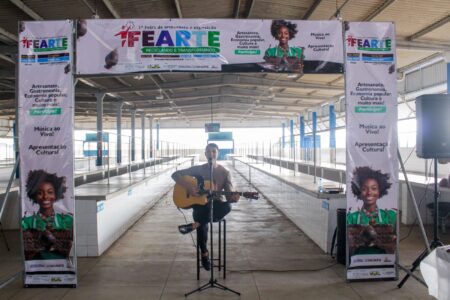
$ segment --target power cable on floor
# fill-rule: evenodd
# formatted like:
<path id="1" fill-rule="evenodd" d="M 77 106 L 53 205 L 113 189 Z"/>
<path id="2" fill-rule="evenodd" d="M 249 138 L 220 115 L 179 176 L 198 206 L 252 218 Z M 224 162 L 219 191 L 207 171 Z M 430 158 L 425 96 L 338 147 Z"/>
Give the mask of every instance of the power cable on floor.
<path id="1" fill-rule="evenodd" d="M 302 272 L 313 272 L 320 271 L 331 268 L 332 267 L 338 264 L 337 262 L 334 263 L 329 265 L 321 268 L 311 269 L 286 269 L 282 270 L 268 269 L 243 269 L 239 270 L 227 269 L 228 272 L 237 273 L 243 273 L 260 272 L 279 273 L 283 273 Z"/>

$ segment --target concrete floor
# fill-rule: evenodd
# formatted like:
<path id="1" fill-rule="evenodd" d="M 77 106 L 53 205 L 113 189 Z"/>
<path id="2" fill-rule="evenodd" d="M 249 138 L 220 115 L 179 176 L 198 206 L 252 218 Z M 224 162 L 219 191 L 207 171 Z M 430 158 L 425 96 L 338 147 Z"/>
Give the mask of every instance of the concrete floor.
<path id="1" fill-rule="evenodd" d="M 398 289 L 395 281 L 347 283 L 345 279 L 345 268 L 326 255 L 300 230 L 277 210 L 265 198 L 255 201 L 242 200 L 233 206 L 233 210 L 227 218 L 228 256 L 228 269 L 226 281 L 219 277 L 219 282 L 241 293 L 241 299 L 434 299 L 429 297 L 426 288 L 413 279 L 409 280 L 402 289 Z M 170 193 L 164 197 L 110 248 L 105 254 L 98 258 L 78 258 L 78 274 L 79 284 L 76 289 L 50 289 L 44 288 L 26 289 L 22 287 L 21 275 L 0 291 L 0 299 L 185 299 L 184 294 L 201 285 L 209 280 L 209 272 L 202 270 L 200 282 L 196 280 L 195 249 L 190 235 L 183 236 L 178 233 L 177 226 L 184 223 L 183 215 L 173 206 Z M 0 239 L 0 278 L 1 282 L 21 270 L 21 261 L 17 233 L 8 231 L 8 238 L 14 249 L 8 253 Z M 401 264 L 409 265 L 423 248 L 420 236 L 416 227 L 407 239 L 400 243 L 400 254 Z M 190 296 L 187 299 L 240 299 L 234 294 L 217 289 L 208 289 Z M 236 190 L 247 190 L 251 188 L 244 184 L 238 184 L 244 181 L 236 172 L 232 172 Z M 402 228 L 401 237 L 405 236 L 409 229 Z M 185 211 L 186 215 L 191 218 L 190 211 Z M 441 237 L 448 242 L 449 236 Z M 405 274 L 400 271 L 400 279 Z"/>

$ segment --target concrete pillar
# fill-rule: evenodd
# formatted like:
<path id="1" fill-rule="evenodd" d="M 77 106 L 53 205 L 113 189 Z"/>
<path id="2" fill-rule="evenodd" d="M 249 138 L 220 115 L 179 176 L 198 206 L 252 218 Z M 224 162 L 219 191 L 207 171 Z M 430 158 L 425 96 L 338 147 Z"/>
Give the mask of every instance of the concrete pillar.
<path id="1" fill-rule="evenodd" d="M 443 55 L 445 55 L 445 57 L 447 64 L 446 63 L 447 67 L 447 94 L 450 94 L 450 52 L 447 52 Z"/>
<path id="2" fill-rule="evenodd" d="M 131 161 L 135 161 L 135 126 L 136 110 L 134 109 L 132 110 L 131 111 L 131 146 L 130 144 L 131 150 Z"/>
<path id="3" fill-rule="evenodd" d="M 116 127 L 117 135 L 116 144 L 117 142 L 116 149 L 116 162 L 117 164 L 121 164 L 122 160 L 122 130 L 121 132 L 122 127 L 121 125 L 122 119 L 122 115 L 123 101 L 120 101 L 117 106 L 117 110 Z"/>
<path id="4" fill-rule="evenodd" d="M 96 166 L 102 166 L 103 164 L 103 158 L 102 160 L 103 154 L 103 125 L 102 121 L 103 111 L 103 101 L 105 94 L 103 93 L 97 93 L 96 95 L 95 93 L 97 108 L 97 155 Z"/>
<path id="5" fill-rule="evenodd" d="M 144 160 L 145 158 L 145 113 L 143 112 L 141 112 L 141 141 L 142 139 L 141 143 L 142 147 L 141 148 L 141 159 Z"/>
<path id="6" fill-rule="evenodd" d="M 290 122 L 290 147 L 293 148 L 294 148 L 294 120 L 291 119 Z"/>
<path id="7" fill-rule="evenodd" d="M 317 125 L 317 114 L 316 112 L 312 112 L 312 126 L 313 142 L 313 146 L 315 149 L 316 145 L 316 141 Z"/>
<path id="8" fill-rule="evenodd" d="M 283 121 L 282 126 L 282 148 L 286 147 L 285 146 L 285 124 Z"/>
<path id="9" fill-rule="evenodd" d="M 305 160 L 304 147 L 305 149 L 305 126 L 304 117 L 302 116 L 299 117 L 300 135 L 300 139 L 299 143 L 300 149 L 300 159 Z"/>
<path id="10" fill-rule="evenodd" d="M 159 150 L 160 149 L 159 134 L 160 126 L 159 121 L 156 125 L 156 150 Z"/>
<path id="11" fill-rule="evenodd" d="M 317 125 L 317 114 L 316 112 L 312 112 L 312 124 L 313 142 L 313 151 L 314 169 L 314 173 L 316 170 L 316 145 L 317 147 L 316 143 Z M 316 178 L 314 177 L 314 183 L 316 182 Z M 313 175 L 315 176 L 316 174 Z"/>
<path id="12" fill-rule="evenodd" d="M 336 115 L 334 109 L 334 104 L 330 103 L 329 106 L 329 128 L 330 138 L 329 142 L 330 154 L 330 163 L 336 163 L 336 133 L 335 135 L 336 127 Z"/>
<path id="13" fill-rule="evenodd" d="M 153 119 L 151 118 L 149 118 L 149 124 L 150 138 L 149 136 L 150 142 L 150 158 L 153 158 L 154 157 L 153 150 Z"/>
<path id="14" fill-rule="evenodd" d="M 305 135 L 305 126 L 304 117 L 302 116 L 299 117 L 300 135 L 300 139 L 299 144 L 301 149 L 305 148 L 304 147 L 305 141 L 304 143 Z"/>

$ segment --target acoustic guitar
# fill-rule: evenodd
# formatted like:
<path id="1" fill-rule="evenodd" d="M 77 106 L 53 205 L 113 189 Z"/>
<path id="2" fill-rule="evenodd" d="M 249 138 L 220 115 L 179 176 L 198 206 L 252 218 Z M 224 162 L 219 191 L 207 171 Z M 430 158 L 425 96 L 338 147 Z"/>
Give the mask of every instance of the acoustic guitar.
<path id="1" fill-rule="evenodd" d="M 195 177 L 189 176 L 182 176 L 183 180 L 193 185 L 198 187 L 200 196 L 191 196 L 185 188 L 179 184 L 175 184 L 173 195 L 173 200 L 175 205 L 179 208 L 190 208 L 193 204 L 206 205 L 208 201 L 207 197 L 211 186 L 210 181 L 204 179 L 200 176 Z M 249 199 L 258 199 L 259 197 L 258 192 L 240 192 L 212 191 L 213 195 L 220 195 L 229 196 L 234 194 L 238 194 L 243 197 Z"/>

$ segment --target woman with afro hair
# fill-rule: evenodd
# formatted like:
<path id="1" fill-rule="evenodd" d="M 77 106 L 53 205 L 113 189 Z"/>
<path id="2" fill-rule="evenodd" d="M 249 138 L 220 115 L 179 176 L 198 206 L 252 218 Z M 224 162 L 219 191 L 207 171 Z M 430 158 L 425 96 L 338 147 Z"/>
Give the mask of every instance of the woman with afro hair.
<path id="1" fill-rule="evenodd" d="M 274 64 L 278 67 L 283 67 L 284 66 L 289 69 L 291 67 L 296 65 L 300 65 L 304 58 L 303 48 L 299 47 L 289 47 L 288 41 L 294 38 L 298 31 L 297 28 L 297 24 L 288 21 L 282 20 L 273 20 L 271 27 L 271 33 L 274 38 L 279 42 L 278 46 L 270 48 L 265 51 L 264 60 Z"/>
<path id="2" fill-rule="evenodd" d="M 73 217 L 71 214 L 57 213 L 54 209 L 54 203 L 63 198 L 67 188 L 65 184 L 65 177 L 59 177 L 55 174 L 50 174 L 43 170 L 31 170 L 28 174 L 26 185 L 26 193 L 32 203 L 39 205 L 39 210 L 31 215 L 22 217 L 22 225 L 25 253 L 26 260 L 37 259 L 63 259 L 68 257 L 72 245 L 73 227 Z"/>
<path id="3" fill-rule="evenodd" d="M 361 225 L 365 226 L 378 224 L 391 225 L 394 229 L 396 221 L 396 210 L 379 209 L 377 205 L 377 200 L 388 194 L 388 189 L 393 185 L 389 181 L 389 174 L 382 173 L 379 169 L 376 171 L 366 166 L 355 168 L 351 185 L 351 189 L 356 198 L 362 200 L 363 204 L 362 208 L 357 211 L 348 213 L 347 218 L 347 224 L 352 225 Z"/>

